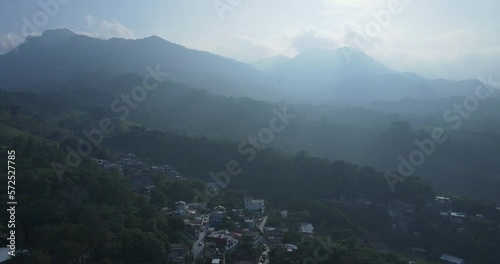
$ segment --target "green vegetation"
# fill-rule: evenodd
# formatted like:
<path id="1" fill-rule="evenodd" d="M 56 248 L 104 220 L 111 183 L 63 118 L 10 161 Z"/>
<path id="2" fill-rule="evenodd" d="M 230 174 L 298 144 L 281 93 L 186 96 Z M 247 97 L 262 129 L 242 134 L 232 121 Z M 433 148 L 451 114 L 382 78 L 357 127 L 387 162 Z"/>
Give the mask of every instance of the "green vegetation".
<path id="1" fill-rule="evenodd" d="M 12 148 L 17 150 L 16 163 L 18 164 L 16 185 L 18 222 L 16 229 L 18 248 L 27 249 L 29 254 L 15 258 L 11 263 L 69 263 L 77 261 L 88 263 L 163 263 L 169 250 L 169 244 L 189 240 L 183 232 L 182 223 L 173 218 L 168 218 L 159 212 L 159 207 L 145 198 L 131 193 L 127 182 L 120 176 L 102 170 L 89 160 L 85 160 L 82 164 L 69 173 L 64 173 L 62 182 L 58 180 L 51 166 L 52 161 L 63 161 L 63 153 L 52 145 L 46 145 L 31 138 L 14 137 L 12 141 Z M 1 213 L 2 219 L 7 219 L 7 211 Z M 0 198 L 7 200 L 6 194 L 2 194 Z M 6 189 L 4 180 L 0 185 Z M 191 183 L 185 183 L 188 187 Z"/>
<path id="2" fill-rule="evenodd" d="M 319 238 L 329 242 L 330 254 L 325 263 L 404 263 L 403 258 L 390 254 L 380 254 L 373 250 L 375 242 L 383 242 L 396 252 L 408 252 L 410 247 L 422 247 L 428 250 L 427 259 L 434 260 L 444 252 L 458 255 L 477 263 L 492 263 L 500 258 L 494 246 L 499 244 L 499 212 L 494 205 L 466 198 L 454 198 L 454 209 L 471 215 L 484 214 L 484 221 L 469 220 L 459 227 L 444 220 L 429 206 L 438 192 L 428 183 L 416 177 L 409 177 L 391 193 L 383 173 L 371 167 L 316 157 L 304 151 L 287 154 L 276 149 L 300 134 L 291 129 L 276 140 L 274 147 L 256 151 L 254 160 L 238 152 L 240 141 L 218 140 L 151 129 L 155 127 L 177 131 L 186 130 L 215 114 L 201 116 L 182 114 L 186 111 L 206 111 L 196 103 L 187 104 L 188 96 L 181 100 L 182 91 L 174 86 L 170 92 L 180 96 L 165 104 L 174 111 L 173 101 L 184 106 L 165 119 L 160 118 L 165 110 L 155 109 L 160 105 L 148 104 L 131 113 L 129 121 L 120 119 L 104 107 L 114 93 L 95 90 L 80 90 L 41 94 L 1 92 L 0 113 L 1 123 L 0 144 L 16 150 L 18 166 L 18 248 L 27 249 L 29 253 L 14 259 L 11 263 L 65 263 L 79 261 L 90 263 L 162 263 L 166 258 L 171 243 L 191 243 L 181 219 L 164 215 L 160 210 L 165 207 L 172 207 L 177 200 L 208 202 L 210 206 L 221 205 L 233 208 L 242 207 L 241 200 L 245 192 L 266 199 L 270 215 L 269 224 L 282 226 L 290 230 L 284 236 L 284 242 L 299 244 L 299 250 L 292 255 L 280 248 L 272 251 L 273 263 L 300 263 L 313 254 L 319 240 L 304 241 L 296 228 L 301 221 L 313 223 Z M 170 164 L 187 177 L 182 181 L 159 176 L 153 178 L 156 187 L 150 194 L 151 199 L 132 193 L 129 183 L 116 173 L 102 170 L 88 158 L 113 159 L 112 152 L 132 152 L 153 164 Z M 225 118 L 206 131 L 223 131 L 222 125 L 246 116 L 254 121 L 235 123 L 228 130 L 233 138 L 266 124 L 269 116 L 250 115 L 255 108 L 272 114 L 272 105 L 247 99 L 215 97 L 198 92 L 202 96 L 209 96 L 220 109 L 214 111 Z M 83 131 L 98 127 L 99 120 L 109 117 L 117 128 L 104 138 L 103 142 L 75 168 L 67 166 L 60 182 L 53 168 L 53 161 L 66 165 L 66 145 L 76 149 Z M 398 153 L 400 146 L 409 149 L 408 140 L 425 136 L 424 132 L 414 132 L 406 123 L 395 123 L 371 141 L 369 151 L 384 149 L 380 158 Z M 417 239 L 410 234 L 401 235 L 393 232 L 386 206 L 395 201 L 401 201 L 415 206 L 415 221 L 409 225 L 409 230 L 420 232 L 421 238 Z M 241 167 L 241 173 L 226 179 L 211 177 L 209 173 L 225 170 L 227 161 L 236 160 Z M 207 195 L 205 182 L 223 181 L 228 188 L 220 188 L 217 195 Z M 423 168 L 430 170 L 447 155 L 438 152 Z M 443 149 L 461 155 L 459 141 L 448 142 Z M 482 155 L 496 151 L 494 143 L 487 149 L 462 148 Z M 290 211 L 288 219 L 280 219 L 272 209 L 285 209 Z M 231 229 L 242 220 L 236 217 L 231 221 L 223 221 L 222 227 Z M 330 120 L 320 126 L 342 129 L 351 125 L 341 126 Z M 242 105 L 249 108 L 239 113 L 231 110 Z M 497 180 L 484 174 L 494 187 Z M 331 135 L 323 134 L 317 140 L 325 140 Z M 199 131 L 204 131 L 210 122 L 206 121 Z M 103 97 L 96 101 L 89 100 L 98 95 Z M 355 204 L 358 200 L 371 202 Z M 306 121 L 297 119 L 301 126 Z M 342 206 L 333 201 L 343 201 Z M 0 216 L 6 220 L 5 211 Z M 493 162 L 489 168 L 495 170 Z"/>

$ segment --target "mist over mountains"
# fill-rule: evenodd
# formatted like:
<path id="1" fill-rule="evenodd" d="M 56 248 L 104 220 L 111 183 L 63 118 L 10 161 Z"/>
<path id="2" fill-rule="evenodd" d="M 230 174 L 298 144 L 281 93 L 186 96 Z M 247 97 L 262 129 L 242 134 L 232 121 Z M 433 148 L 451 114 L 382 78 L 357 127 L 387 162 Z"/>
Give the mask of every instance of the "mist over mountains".
<path id="1" fill-rule="evenodd" d="M 202 88 L 215 93 L 236 96 L 258 96 L 258 94 L 266 94 L 260 84 L 266 76 L 250 66 L 236 61 L 207 53 L 188 49 L 154 36 L 138 40 L 127 40 L 114 38 L 107 40 L 93 38 L 76 34 L 68 29 L 46 30 L 41 36 L 29 38 L 27 42 L 20 45 L 17 54 L 13 51 L 0 57 L 0 70 L 5 73 L 0 78 L 1 82 L 7 84 L 6 89 L 13 90 L 33 90 L 33 84 L 49 84 L 53 82 L 67 81 L 77 75 L 93 73 L 102 73 L 117 76 L 122 74 L 133 73 L 143 75 L 147 74 L 146 67 L 156 68 L 158 64 L 162 71 L 170 73 L 171 80 Z M 23 78 L 26 71 L 31 73 L 30 78 Z"/>
<path id="2" fill-rule="evenodd" d="M 352 48 L 342 48 L 335 50 L 311 49 L 303 52 L 292 58 L 279 56 L 259 61 L 251 65 L 205 52 L 189 49 L 154 36 L 136 40 L 112 39 L 106 40 L 80 35 L 66 29 L 46 30 L 41 36 L 30 37 L 14 51 L 0 57 L 0 70 L 4 73 L 0 77 L 4 90 L 32 90 L 49 89 L 50 83 L 66 81 L 78 75 L 100 73 L 115 75 L 130 73 L 145 75 L 147 66 L 154 68 L 158 64 L 162 71 L 170 73 L 169 80 L 204 89 L 212 93 L 237 97 L 244 96 L 262 100 L 334 104 L 342 106 L 357 105 L 367 106 L 376 101 L 393 101 L 407 98 L 412 99 L 432 99 L 471 94 L 480 82 L 476 80 L 462 81 L 440 80 L 429 80 L 414 73 L 400 73 L 375 60 L 363 52 Z M 25 72 L 30 72 L 30 78 L 25 78 Z"/>
<path id="3" fill-rule="evenodd" d="M 291 58 L 279 55 L 249 64 L 175 44 L 156 36 L 132 40 L 113 38 L 107 40 L 81 35 L 67 29 L 53 29 L 31 37 L 11 52 L 0 56 L 0 146 L 18 165 L 19 205 L 18 248 L 28 249 L 8 263 L 242 263 L 284 264 L 310 262 L 319 247 L 329 253 L 324 263 L 429 264 L 452 253 L 474 263 L 493 263 L 500 258 L 497 246 L 500 242 L 500 162 L 500 94 L 493 86 L 477 80 L 428 79 L 416 73 L 393 70 L 357 48 L 344 47 L 334 50 L 311 48 Z M 1 217 L 8 220 L 9 211 L 3 210 Z M 0 234 L 8 234 L 4 222 Z M 226 250 L 230 240 L 234 250 Z"/>
<path id="4" fill-rule="evenodd" d="M 430 80 L 414 73 L 400 73 L 380 63 L 361 51 L 349 47 L 335 50 L 310 49 L 292 58 L 278 56 L 256 62 L 251 65 L 204 52 L 188 49 L 156 37 L 134 40 L 115 39 L 103 40 L 80 35 L 66 29 L 46 30 L 41 36 L 31 37 L 15 51 L 0 56 L 0 89 L 19 92 L 23 91 L 59 93 L 55 106 L 71 102 L 76 105 L 88 105 L 98 108 L 99 116 L 116 116 L 112 109 L 124 104 L 116 104 L 110 108 L 110 103 L 124 94 L 129 94 L 132 87 L 142 85 L 143 76 L 156 72 L 169 73 L 168 79 L 127 118 L 131 121 L 152 128 L 198 137 L 206 137 L 218 140 L 242 140 L 266 126 L 273 114 L 273 108 L 281 109 L 285 107 L 296 116 L 289 129 L 277 135 L 268 146 L 289 152 L 307 151 L 312 155 L 335 160 L 343 160 L 386 170 L 394 170 L 399 166 L 398 155 L 406 155 L 417 147 L 413 141 L 428 134 L 432 128 L 441 127 L 449 131 L 451 140 L 421 167 L 417 168 L 415 173 L 459 193 L 464 193 L 490 200 L 500 200 L 499 196 L 492 191 L 479 192 L 490 176 L 479 179 L 474 174 L 491 161 L 491 153 L 498 152 L 496 144 L 484 144 L 480 139 L 486 135 L 497 139 L 500 128 L 497 112 L 498 95 L 493 94 L 490 100 L 484 101 L 472 116 L 464 119 L 457 113 L 448 116 L 450 120 L 443 119 L 443 114 L 455 105 L 462 104 L 466 95 L 474 93 L 480 82 L 476 80 L 462 81 L 442 80 Z M 410 121 L 410 128 L 396 131 L 394 123 Z M 449 121 L 460 118 L 461 129 L 453 130 Z M 478 163 L 465 158 L 473 153 L 482 159 Z M 462 179 L 458 185 L 454 178 L 458 166 Z M 484 175 L 492 175 L 498 169 L 494 166 Z M 491 187 L 500 184 L 496 177 Z M 471 188 L 473 182 L 478 188 Z"/>

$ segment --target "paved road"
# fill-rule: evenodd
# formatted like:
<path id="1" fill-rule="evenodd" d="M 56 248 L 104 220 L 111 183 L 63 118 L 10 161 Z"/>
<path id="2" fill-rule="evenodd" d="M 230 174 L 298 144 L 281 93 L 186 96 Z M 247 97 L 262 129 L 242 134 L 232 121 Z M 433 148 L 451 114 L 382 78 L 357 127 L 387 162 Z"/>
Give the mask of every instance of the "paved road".
<path id="1" fill-rule="evenodd" d="M 206 227 L 203 227 L 203 229 L 200 233 L 197 241 L 194 241 L 193 246 L 193 260 L 192 264 L 196 264 L 195 263 L 196 258 L 202 254 L 204 249 L 204 240 L 206 233 Z M 202 243 L 201 246 L 199 245 L 200 241 Z"/>
<path id="2" fill-rule="evenodd" d="M 267 256 L 266 258 L 263 262 L 263 264 L 269 264 L 269 254 L 270 250 L 269 248 L 263 252 L 262 253 L 260 257 L 259 258 L 258 263 L 261 263 L 259 262 L 263 259 L 263 255 L 266 254 Z"/>
<path id="3" fill-rule="evenodd" d="M 259 228 L 261 232 L 263 235 L 263 240 L 265 244 L 269 244 L 265 242 L 267 241 L 266 240 L 264 236 L 264 228 L 268 218 L 268 216 L 264 216 L 259 226 Z M 267 257 L 266 258 L 263 262 L 263 264 L 269 264 L 269 253 L 270 251 L 269 246 L 261 255 L 258 263 L 260 263 L 261 258 L 262 260 L 262 255 L 265 253 L 267 253 Z"/>
<path id="4" fill-rule="evenodd" d="M 264 216 L 264 217 L 260 224 L 259 228 L 262 233 L 264 230 L 264 228 L 268 218 L 268 216 Z"/>

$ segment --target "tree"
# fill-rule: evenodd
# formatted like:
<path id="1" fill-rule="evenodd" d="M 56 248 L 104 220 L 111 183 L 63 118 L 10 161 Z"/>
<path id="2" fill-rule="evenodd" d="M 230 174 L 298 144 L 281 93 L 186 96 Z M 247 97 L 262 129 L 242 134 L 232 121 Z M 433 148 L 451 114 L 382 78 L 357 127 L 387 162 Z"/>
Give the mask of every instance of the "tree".
<path id="1" fill-rule="evenodd" d="M 17 117 L 17 116 L 19 112 L 20 106 L 18 105 L 11 105 L 10 108 L 10 112 L 13 117 Z"/>

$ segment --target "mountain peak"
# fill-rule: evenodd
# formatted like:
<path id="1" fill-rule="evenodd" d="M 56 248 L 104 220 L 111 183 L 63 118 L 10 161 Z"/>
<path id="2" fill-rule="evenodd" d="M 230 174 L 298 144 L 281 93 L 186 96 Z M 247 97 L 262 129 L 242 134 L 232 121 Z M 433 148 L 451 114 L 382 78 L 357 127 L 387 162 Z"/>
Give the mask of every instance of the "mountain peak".
<path id="1" fill-rule="evenodd" d="M 43 38 L 57 39 L 61 40 L 65 40 L 69 39 L 69 38 L 77 35 L 76 33 L 71 30 L 64 28 L 61 28 L 57 29 L 49 29 L 44 31 L 41 36 Z"/>
<path id="2" fill-rule="evenodd" d="M 143 38 L 143 40 L 148 41 L 167 42 L 166 40 L 156 35 L 151 35 L 151 36 Z"/>
<path id="3" fill-rule="evenodd" d="M 152 35 L 148 37 L 143 38 L 146 39 L 155 39 L 164 40 L 164 39 L 156 35 Z"/>
<path id="4" fill-rule="evenodd" d="M 37 50 L 41 48 L 51 47 L 63 45 L 71 38 L 79 35 L 71 30 L 64 28 L 60 28 L 58 29 L 50 29 L 46 30 L 39 36 L 30 36 L 26 37 L 26 40 L 18 47 L 22 50 Z"/>

